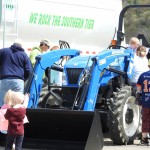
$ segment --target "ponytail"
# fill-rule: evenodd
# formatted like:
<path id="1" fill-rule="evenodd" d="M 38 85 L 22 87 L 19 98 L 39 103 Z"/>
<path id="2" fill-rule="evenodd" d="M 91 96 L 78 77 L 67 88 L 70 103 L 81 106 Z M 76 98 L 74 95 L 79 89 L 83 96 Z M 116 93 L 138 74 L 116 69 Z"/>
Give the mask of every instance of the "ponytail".
<path id="1" fill-rule="evenodd" d="M 145 57 L 146 55 L 146 48 L 143 46 L 139 46 L 137 49 L 136 54 L 137 52 L 137 56 L 141 57 Z"/>

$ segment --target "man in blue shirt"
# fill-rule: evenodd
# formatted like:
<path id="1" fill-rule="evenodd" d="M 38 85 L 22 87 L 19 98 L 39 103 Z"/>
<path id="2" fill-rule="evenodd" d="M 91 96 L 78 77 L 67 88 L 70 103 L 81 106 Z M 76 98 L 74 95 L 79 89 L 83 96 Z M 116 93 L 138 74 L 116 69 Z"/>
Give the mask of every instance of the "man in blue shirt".
<path id="1" fill-rule="evenodd" d="M 4 97 L 6 92 L 10 89 L 17 92 L 24 92 L 24 83 L 28 78 L 32 70 L 32 66 L 30 60 L 22 47 L 22 45 L 21 40 L 17 39 L 16 39 L 14 43 L 11 47 L 7 48 L 0 49 L 0 64 L 1 68 L 0 77 L 0 107 L 2 106 L 4 102 L 3 103 Z"/>
<path id="2" fill-rule="evenodd" d="M 140 104 L 142 107 L 142 135 L 141 144 L 149 144 L 148 138 L 147 136 L 150 132 L 150 71 L 149 71 L 142 73 L 139 78 L 137 84 L 137 90 L 138 94 L 140 91 L 141 95 L 141 100 Z"/>

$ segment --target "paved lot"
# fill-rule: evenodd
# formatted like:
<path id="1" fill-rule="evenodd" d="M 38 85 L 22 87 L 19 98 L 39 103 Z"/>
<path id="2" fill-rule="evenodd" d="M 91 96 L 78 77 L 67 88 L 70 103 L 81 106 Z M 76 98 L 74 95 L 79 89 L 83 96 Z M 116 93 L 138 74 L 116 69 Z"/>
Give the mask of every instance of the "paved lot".
<path id="1" fill-rule="evenodd" d="M 150 146 L 144 146 L 138 145 L 140 141 L 139 140 L 135 140 L 134 144 L 132 145 L 121 145 L 123 146 L 114 145 L 110 139 L 108 138 L 104 138 L 104 146 L 103 150 L 149 150 L 150 148 Z M 4 150 L 4 148 L 0 147 L 0 150 Z M 30 150 L 28 149 L 22 149 L 25 150 Z"/>
<path id="2" fill-rule="evenodd" d="M 137 145 L 141 142 L 139 140 L 135 140 L 134 144 L 132 145 L 121 145 L 123 146 L 114 145 L 110 139 L 106 138 L 104 140 L 104 146 L 103 150 L 145 150 L 145 149 L 149 150 L 150 148 L 150 146 L 145 146 Z"/>

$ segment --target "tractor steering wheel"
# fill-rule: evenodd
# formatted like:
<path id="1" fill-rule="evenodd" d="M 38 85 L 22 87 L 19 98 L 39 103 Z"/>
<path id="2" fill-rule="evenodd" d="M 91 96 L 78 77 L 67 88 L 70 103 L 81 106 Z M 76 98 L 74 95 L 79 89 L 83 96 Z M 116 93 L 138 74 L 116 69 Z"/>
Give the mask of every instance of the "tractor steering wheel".
<path id="1" fill-rule="evenodd" d="M 111 45 L 107 48 L 110 49 L 112 47 L 121 47 L 125 49 L 126 49 L 128 48 L 120 45 Z"/>

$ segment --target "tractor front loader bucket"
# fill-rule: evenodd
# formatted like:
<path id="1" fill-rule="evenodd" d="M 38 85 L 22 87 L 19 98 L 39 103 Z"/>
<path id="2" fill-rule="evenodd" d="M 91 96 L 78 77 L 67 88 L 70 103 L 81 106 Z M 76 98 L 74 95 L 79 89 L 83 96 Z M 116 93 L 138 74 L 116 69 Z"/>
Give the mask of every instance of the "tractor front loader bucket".
<path id="1" fill-rule="evenodd" d="M 30 123 L 25 124 L 25 135 L 23 147 L 34 148 L 38 149 L 67 150 L 102 150 L 103 144 L 103 138 L 100 120 L 100 116 L 99 112 L 95 111 L 95 112 L 80 111 L 68 110 L 62 110 L 40 109 L 27 109 L 27 115 L 29 122 Z"/>

